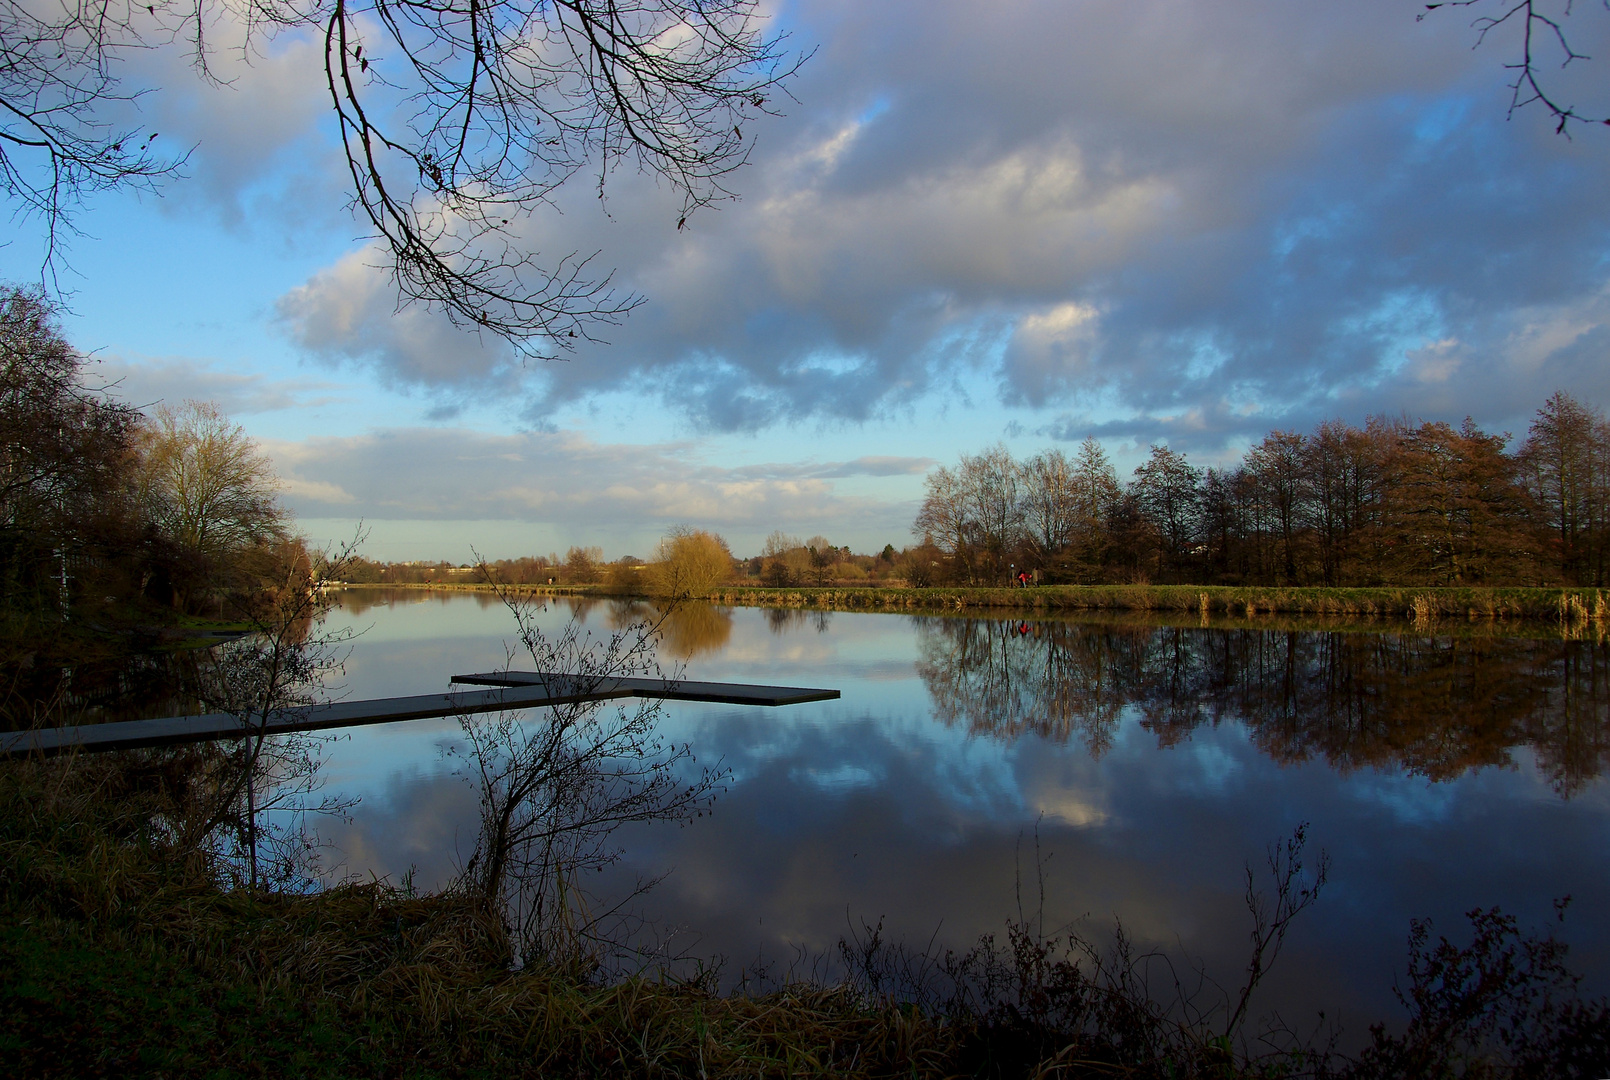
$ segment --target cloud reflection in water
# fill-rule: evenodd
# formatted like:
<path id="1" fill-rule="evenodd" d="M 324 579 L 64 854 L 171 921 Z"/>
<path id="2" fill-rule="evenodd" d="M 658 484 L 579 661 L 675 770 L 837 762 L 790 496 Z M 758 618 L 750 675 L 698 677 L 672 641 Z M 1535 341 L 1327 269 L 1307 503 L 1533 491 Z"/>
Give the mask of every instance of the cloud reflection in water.
<path id="1" fill-rule="evenodd" d="M 1447 635 L 1436 638 L 1244 627 L 1222 630 L 1130 623 L 1018 622 L 837 613 L 825 619 L 742 608 L 720 613 L 721 644 L 690 659 L 689 677 L 839 686 L 843 700 L 776 711 L 679 703 L 666 709 L 666 734 L 691 741 L 703 763 L 725 762 L 735 779 L 713 814 L 686 828 L 625 829 L 626 863 L 599 878 L 603 890 L 643 873 L 673 872 L 644 902 L 644 913 L 683 932 L 682 945 L 740 966 L 759 955 L 787 963 L 799 950 L 828 951 L 852 920 L 885 918 L 888 932 L 913 944 L 959 945 L 996 930 L 1018 909 L 1020 873 L 1028 905 L 1038 903 L 1032 851 L 1038 826 L 1049 920 L 1084 923 L 1097 936 L 1118 916 L 1139 941 L 1195 957 L 1226 983 L 1239 975 L 1247 925 L 1241 905 L 1242 868 L 1301 820 L 1334 859 L 1331 891 L 1299 925 L 1265 993 L 1296 1021 L 1324 1007 L 1361 1035 L 1367 1020 L 1395 1015 L 1389 988 L 1403 961 L 1408 918 L 1429 915 L 1450 930 L 1469 907 L 1498 904 L 1541 926 L 1554 896 L 1573 894 L 1576 913 L 1610 908 L 1610 870 L 1596 857 L 1610 843 L 1610 799 L 1601 776 L 1610 739 L 1607 647 L 1596 643 Z M 422 886 L 447 880 L 455 864 L 448 837 L 463 857 L 473 844 L 474 804 L 461 781 L 422 762 L 389 776 L 335 840 L 352 872 L 398 876 L 416 864 Z M 1610 976 L 1610 933 L 1579 915 L 1565 928 L 1575 961 L 1599 993 Z"/>

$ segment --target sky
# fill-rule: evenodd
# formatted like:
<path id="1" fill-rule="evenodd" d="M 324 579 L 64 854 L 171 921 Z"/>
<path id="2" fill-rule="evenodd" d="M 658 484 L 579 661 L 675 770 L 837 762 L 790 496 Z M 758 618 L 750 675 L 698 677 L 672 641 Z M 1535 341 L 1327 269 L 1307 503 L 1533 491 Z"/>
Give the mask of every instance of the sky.
<path id="1" fill-rule="evenodd" d="M 1552 391 L 1610 405 L 1610 127 L 1577 125 L 1566 138 L 1536 105 L 1510 113 L 1508 28 L 1478 44 L 1471 9 L 1433 12 L 1410 0 L 883 0 L 802 0 L 765 7 L 792 51 L 811 54 L 732 185 L 741 198 L 699 211 L 679 231 L 680 199 L 648 176 L 617 172 L 602 204 L 585 181 L 567 189 L 527 233 L 537 250 L 590 252 L 645 303 L 563 360 L 526 360 L 396 300 L 369 239 L 348 210 L 314 40 L 286 33 L 245 61 L 223 52 L 217 82 L 199 80 L 182 53 L 155 49 L 130 59 L 130 79 L 152 87 L 138 118 L 189 154 L 184 173 L 155 194 L 101 194 L 87 204 L 60 264 L 67 337 L 95 361 L 90 375 L 141 407 L 193 398 L 216 401 L 272 456 L 300 529 L 320 544 L 367 531 L 363 553 L 383 560 L 501 558 L 598 544 L 609 558 L 647 554 L 670 525 L 712 528 L 747 556 L 775 529 L 868 551 L 906 544 L 927 471 L 1000 442 L 1020 457 L 1098 437 L 1125 475 L 1160 441 L 1204 465 L 1230 463 L 1267 432 L 1383 414 L 1478 424 L 1519 437 Z M 1563 21 L 1584 60 L 1545 73 L 1571 104 L 1610 116 L 1610 11 L 1579 3 Z M 40 223 L 16 219 L 0 252 L 0 280 L 40 280 Z"/>

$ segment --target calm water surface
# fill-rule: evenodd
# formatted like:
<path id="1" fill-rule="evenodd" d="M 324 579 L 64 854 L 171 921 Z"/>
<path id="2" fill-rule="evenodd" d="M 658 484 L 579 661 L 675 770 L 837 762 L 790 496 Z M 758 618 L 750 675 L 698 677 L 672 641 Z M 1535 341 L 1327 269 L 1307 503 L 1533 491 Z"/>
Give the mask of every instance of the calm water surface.
<path id="1" fill-rule="evenodd" d="M 838 687 L 840 701 L 776 709 L 681 703 L 665 707 L 667 734 L 691 742 L 701 764 L 724 763 L 733 779 L 711 815 L 688 824 L 623 829 L 624 861 L 598 881 L 601 893 L 670 871 L 639 907 L 690 952 L 743 964 L 830 950 L 852 923 L 884 921 L 886 932 L 913 945 L 965 945 L 1017 913 L 1019 870 L 1033 880 L 1038 829 L 1047 919 L 1102 938 L 1119 917 L 1130 934 L 1235 986 L 1245 960 L 1244 868 L 1302 821 L 1333 863 L 1321 903 L 1301 917 L 1261 1001 L 1296 1022 L 1324 1011 L 1361 1038 L 1369 1021 L 1399 1015 L 1390 990 L 1404 963 L 1409 918 L 1427 916 L 1456 937 L 1466 910 L 1500 904 L 1533 928 L 1549 924 L 1554 897 L 1573 897 L 1564 935 L 1594 994 L 1610 988 L 1610 720 L 1610 649 L 1596 642 L 1491 637 L 1462 626 L 1441 635 L 1338 632 L 703 608 L 673 626 L 661 651 L 694 678 Z M 476 798 L 446 751 L 461 740 L 454 720 L 362 728 L 330 747 L 327 791 L 360 798 L 349 824 L 327 827 L 337 873 L 446 883 L 474 846 Z M 347 664 L 344 693 L 355 698 L 441 691 L 452 674 L 501 667 L 514 627 L 505 609 L 483 595 L 350 592 L 334 619 L 364 629 Z M 602 634 L 631 614 L 618 604 L 590 603 L 575 613 Z M 573 613 L 560 604 L 544 617 L 555 628 Z"/>

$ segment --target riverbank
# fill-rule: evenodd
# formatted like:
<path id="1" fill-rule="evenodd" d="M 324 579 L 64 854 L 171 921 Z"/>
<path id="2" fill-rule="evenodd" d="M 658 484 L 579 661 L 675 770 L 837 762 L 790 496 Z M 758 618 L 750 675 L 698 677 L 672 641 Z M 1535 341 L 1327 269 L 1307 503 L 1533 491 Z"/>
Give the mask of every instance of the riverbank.
<path id="1" fill-rule="evenodd" d="M 1260 616 L 1289 615 L 1394 620 L 1422 623 L 1435 620 L 1523 620 L 1575 626 L 1610 626 L 1610 591 L 1589 588 L 1373 587 L 1348 588 L 1155 585 L 1046 586 L 1026 588 L 937 587 L 923 588 L 846 586 L 782 588 L 727 585 L 694 597 L 723 605 L 837 610 L 892 611 L 1153 612 L 1255 618 Z M 614 595 L 602 586 L 515 586 L 515 592 L 537 595 L 599 597 Z M 481 591 L 491 588 L 484 584 L 457 583 L 446 585 L 358 585 L 351 588 Z"/>
<path id="2" fill-rule="evenodd" d="M 313 891 L 223 888 L 205 849 L 183 847 L 171 826 L 185 814 L 151 773 L 169 758 L 162 752 L 0 764 L 0 1054 L 18 1075 L 37 1077 L 438 1077 L 891 1078 L 1094 1076 L 1264 1078 L 1306 1075 L 1310 1060 L 1301 1050 L 1249 1055 L 1200 1025 L 1183 1024 L 1126 984 L 1085 976 L 1039 939 L 1013 938 L 1012 953 L 973 950 L 965 960 L 1009 992 L 1010 1008 L 992 1009 L 989 996 L 921 1003 L 900 992 L 899 978 L 913 957 L 881 946 L 875 932 L 841 957 L 852 968 L 842 980 L 782 979 L 762 991 L 719 993 L 707 966 L 610 975 L 586 961 L 513 968 L 503 921 L 463 889 L 419 896 L 407 887 L 374 881 Z"/>
<path id="3" fill-rule="evenodd" d="M 1126 954 L 1116 936 L 1046 942 L 1018 924 L 955 955 L 900 952 L 864 923 L 836 950 L 801 955 L 797 977 L 776 973 L 724 994 L 711 966 L 689 962 L 614 972 L 577 960 L 511 965 L 510 929 L 469 884 L 421 894 L 406 879 L 333 885 L 291 877 L 284 889 L 243 887 L 235 829 L 210 829 L 228 748 L 212 744 L 0 764 L 0 1058 L 29 1077 L 646 1077 L 709 1080 L 744 1077 L 983 1077 L 1290 1078 L 1326 1075 L 1353 1080 L 1444 1074 L 1492 1049 L 1493 1061 L 1523 1060 L 1515 1075 L 1548 1075 L 1541 1067 L 1578 1043 L 1584 1068 L 1564 1075 L 1602 1076 L 1599 1035 L 1610 1031 L 1610 1006 L 1578 999 L 1567 973 L 1548 983 L 1554 1013 L 1524 1015 L 1524 1041 L 1499 1045 L 1481 1018 L 1521 1016 L 1538 982 L 1530 970 L 1480 981 L 1475 999 L 1463 979 L 1470 966 L 1511 955 L 1555 957 L 1544 942 L 1517 939 L 1509 924 L 1495 924 L 1488 953 L 1445 956 L 1453 985 L 1411 983 L 1410 999 L 1450 1007 L 1408 1028 L 1426 1035 L 1356 1063 L 1311 1051 L 1298 1037 L 1267 1043 L 1255 1017 L 1239 1033 L 1216 989 L 1177 1004 L 1170 984 L 1156 1000 L 1147 991 L 1148 948 Z M 1270 896 L 1305 886 L 1271 866 Z M 1256 1016 L 1283 1003 L 1270 994 L 1259 999 Z"/>

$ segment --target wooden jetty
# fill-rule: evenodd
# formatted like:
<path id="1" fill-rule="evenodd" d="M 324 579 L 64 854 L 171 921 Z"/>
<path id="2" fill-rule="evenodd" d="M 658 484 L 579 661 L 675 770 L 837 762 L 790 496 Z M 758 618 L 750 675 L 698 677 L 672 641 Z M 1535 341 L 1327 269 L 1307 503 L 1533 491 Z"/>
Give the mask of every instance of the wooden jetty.
<path id="1" fill-rule="evenodd" d="M 242 717 L 232 713 L 215 713 L 0 733 L 0 756 L 49 755 L 71 750 L 102 751 L 211 740 L 334 729 L 373 724 L 636 697 L 772 707 L 840 698 L 838 690 L 745 684 L 606 677 L 582 677 L 558 673 L 508 671 L 454 676 L 454 684 L 488 687 L 447 693 L 329 703 L 269 712 L 267 716 Z"/>

